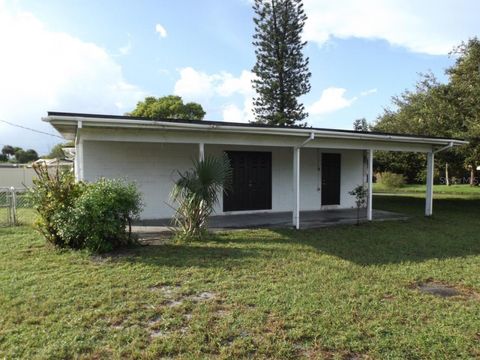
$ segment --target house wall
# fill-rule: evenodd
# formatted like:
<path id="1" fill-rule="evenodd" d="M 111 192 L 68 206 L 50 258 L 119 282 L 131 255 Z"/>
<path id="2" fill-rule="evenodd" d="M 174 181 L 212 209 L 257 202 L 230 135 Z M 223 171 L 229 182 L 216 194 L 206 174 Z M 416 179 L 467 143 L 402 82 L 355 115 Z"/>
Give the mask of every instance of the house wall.
<path id="1" fill-rule="evenodd" d="M 198 144 L 178 144 L 115 142 L 84 141 L 83 145 L 84 157 L 84 180 L 93 181 L 99 177 L 116 178 L 125 178 L 130 181 L 135 181 L 144 195 L 145 208 L 142 215 L 142 219 L 151 219 L 171 217 L 174 211 L 171 206 L 169 195 L 174 181 L 178 177 L 177 171 L 184 171 L 190 168 L 192 159 L 198 157 Z M 342 154 L 341 177 L 341 204 L 336 208 L 347 208 L 355 206 L 353 197 L 348 195 L 348 191 L 364 181 L 363 151 L 357 150 L 327 150 L 307 148 L 302 148 L 301 153 L 300 200 L 302 210 L 317 210 L 321 208 L 321 192 L 319 188 L 321 176 L 319 160 L 322 152 L 336 152 Z M 227 145 L 213 145 L 205 144 L 205 154 L 219 155 L 226 150 L 272 151 L 272 207 L 272 211 L 291 211 L 293 204 L 293 187 L 292 183 L 293 159 L 293 151 L 291 147 L 274 147 Z M 222 214 L 222 194 L 220 194 L 220 204 L 216 210 L 217 214 Z"/>
<path id="2" fill-rule="evenodd" d="M 84 165 L 83 170 L 84 180 L 93 181 L 101 177 L 112 178 L 122 178 L 136 183 L 142 193 L 145 206 L 141 218 L 146 219 L 154 219 L 171 217 L 174 212 L 171 207 L 170 194 L 174 181 L 177 177 L 177 171 L 184 171 L 190 168 L 192 159 L 197 157 L 198 145 L 186 144 L 140 143 L 84 141 L 83 146 Z"/>

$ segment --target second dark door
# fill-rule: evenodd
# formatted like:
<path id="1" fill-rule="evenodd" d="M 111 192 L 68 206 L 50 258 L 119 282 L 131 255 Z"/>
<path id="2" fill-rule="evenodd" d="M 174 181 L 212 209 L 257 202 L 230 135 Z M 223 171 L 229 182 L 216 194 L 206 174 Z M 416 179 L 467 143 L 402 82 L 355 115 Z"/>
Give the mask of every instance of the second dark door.
<path id="1" fill-rule="evenodd" d="M 272 158 L 270 152 L 264 152 L 226 151 L 233 171 L 232 182 L 232 188 L 230 192 L 224 193 L 223 200 L 223 211 L 229 211 L 256 210 L 271 209 L 272 203 L 272 181 L 271 170 Z"/>
<path id="2" fill-rule="evenodd" d="M 321 176 L 322 180 L 321 193 L 321 205 L 340 205 L 340 183 L 341 155 L 333 153 L 322 153 Z"/>

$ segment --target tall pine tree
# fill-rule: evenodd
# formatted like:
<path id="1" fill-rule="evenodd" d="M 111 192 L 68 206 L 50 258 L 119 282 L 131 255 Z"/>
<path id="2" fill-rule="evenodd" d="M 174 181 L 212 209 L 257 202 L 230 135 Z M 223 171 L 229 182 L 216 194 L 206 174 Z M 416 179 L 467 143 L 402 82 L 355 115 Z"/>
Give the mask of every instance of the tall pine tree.
<path id="1" fill-rule="evenodd" d="M 308 117 L 303 104 L 299 103 L 298 98 L 310 91 L 309 79 L 311 75 L 308 69 L 309 59 L 304 57 L 302 51 L 307 42 L 302 42 L 301 35 L 307 17 L 305 14 L 301 0 L 255 0 L 253 7 L 255 14 L 254 20 L 255 26 L 254 43 L 257 60 L 252 72 L 257 76 L 253 81 L 253 86 L 258 95 L 254 98 L 254 110 L 257 122 L 272 125 L 296 125 Z"/>

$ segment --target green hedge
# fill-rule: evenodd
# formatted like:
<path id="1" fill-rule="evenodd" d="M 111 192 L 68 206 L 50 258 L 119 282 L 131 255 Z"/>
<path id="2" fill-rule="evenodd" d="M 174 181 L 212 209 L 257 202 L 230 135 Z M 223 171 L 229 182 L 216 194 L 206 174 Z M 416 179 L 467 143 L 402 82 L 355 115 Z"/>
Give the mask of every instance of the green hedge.
<path id="1" fill-rule="evenodd" d="M 87 249 L 93 252 L 107 252 L 133 243 L 130 229 L 131 221 L 139 216 L 141 209 L 141 196 L 135 185 L 121 180 L 115 180 L 101 179 L 93 183 L 75 183 L 72 173 L 56 171 L 52 173 L 45 168 L 37 167 L 38 180 L 34 180 L 34 185 L 30 192 L 30 196 L 38 215 L 35 225 L 48 241 L 58 247 L 78 249 Z"/>

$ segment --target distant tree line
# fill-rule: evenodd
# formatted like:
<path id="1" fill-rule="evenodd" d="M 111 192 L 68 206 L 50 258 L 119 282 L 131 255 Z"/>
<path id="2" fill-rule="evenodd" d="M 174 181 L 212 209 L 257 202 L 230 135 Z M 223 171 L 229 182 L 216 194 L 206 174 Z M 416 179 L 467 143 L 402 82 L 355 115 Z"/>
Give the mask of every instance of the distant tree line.
<path id="1" fill-rule="evenodd" d="M 456 57 L 455 64 L 445 70 L 449 80 L 445 83 L 440 83 L 432 73 L 422 74 L 416 85 L 414 90 L 408 90 L 399 95 L 392 98 L 393 109 L 387 107 L 374 124 L 369 125 L 362 119 L 354 121 L 354 130 L 361 130 L 465 139 L 471 143 L 467 146 L 458 147 L 447 151 L 441 152 L 436 155 L 436 180 L 447 183 L 451 177 L 470 181 L 471 186 L 475 184 L 476 169 L 480 164 L 480 42 L 479 38 L 474 38 L 462 43 L 450 54 Z M 425 181 L 426 158 L 424 154 L 407 153 L 377 152 L 375 156 L 375 171 L 387 171 L 404 174 L 410 183 L 421 182 Z"/>
<path id="2" fill-rule="evenodd" d="M 17 147 L 9 145 L 5 145 L 2 149 L 0 156 L 0 162 L 24 163 L 28 163 L 33 161 L 38 160 L 39 157 L 37 152 L 33 149 L 29 149 L 25 150 L 20 147 Z"/>
<path id="3" fill-rule="evenodd" d="M 16 146 L 9 145 L 5 145 L 2 149 L 0 155 L 0 162 L 21 163 L 21 164 L 28 163 L 35 161 L 39 159 L 39 155 L 35 150 L 31 149 L 24 150 L 23 148 Z M 42 156 L 42 158 L 51 159 L 65 159 L 65 155 L 62 149 L 66 147 L 72 147 L 74 146 L 73 142 L 69 142 L 61 143 L 57 144 L 52 148 L 48 154 Z"/>

